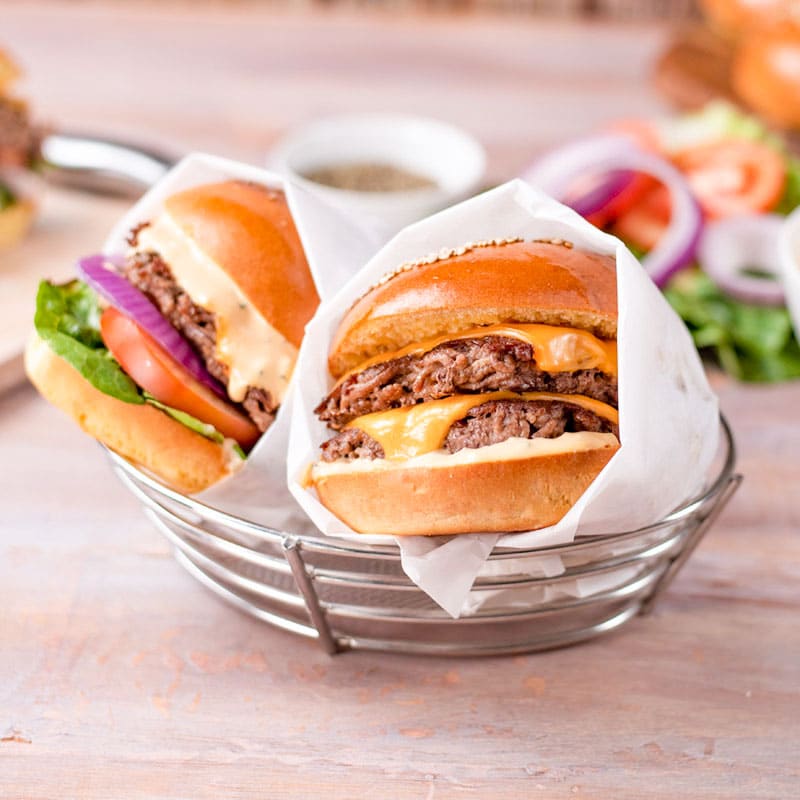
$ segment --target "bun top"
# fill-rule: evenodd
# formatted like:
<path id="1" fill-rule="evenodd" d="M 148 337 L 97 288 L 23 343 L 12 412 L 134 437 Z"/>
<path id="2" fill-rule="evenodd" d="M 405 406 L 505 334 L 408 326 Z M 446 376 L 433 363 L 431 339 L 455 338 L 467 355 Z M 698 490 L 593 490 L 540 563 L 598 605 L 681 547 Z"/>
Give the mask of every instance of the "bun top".
<path id="1" fill-rule="evenodd" d="M 329 359 L 330 371 L 336 379 L 364 360 L 431 337 L 460 332 L 477 326 L 501 323 L 535 323 L 570 326 L 587 330 L 603 338 L 616 338 L 617 324 L 616 268 L 614 258 L 575 248 L 566 242 L 511 241 L 471 245 L 429 263 L 417 263 L 401 268 L 359 299 L 346 314 L 334 338 Z"/>
<path id="2" fill-rule="evenodd" d="M 240 290 L 266 320 L 294 346 L 299 348 L 305 326 L 320 303 L 298 234 L 287 205 L 283 192 L 241 181 L 226 182 L 198 186 L 171 196 L 164 202 L 165 210 L 186 235 L 234 281 Z"/>

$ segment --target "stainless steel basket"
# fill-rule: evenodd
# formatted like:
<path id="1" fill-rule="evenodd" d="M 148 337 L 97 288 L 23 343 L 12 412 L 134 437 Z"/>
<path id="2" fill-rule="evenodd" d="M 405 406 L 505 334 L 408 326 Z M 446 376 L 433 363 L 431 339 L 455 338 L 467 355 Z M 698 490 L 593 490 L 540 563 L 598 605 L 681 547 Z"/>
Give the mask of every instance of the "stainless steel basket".
<path id="1" fill-rule="evenodd" d="M 119 456 L 109 453 L 120 479 L 144 505 L 147 514 L 173 545 L 178 562 L 204 585 L 235 606 L 264 621 L 317 640 L 331 654 L 351 648 L 442 655 L 496 655 L 547 649 L 575 643 L 615 629 L 638 614 L 647 614 L 696 547 L 742 479 L 735 471 L 735 445 L 728 423 L 722 418 L 721 447 L 704 493 L 655 524 L 636 530 L 578 539 L 574 543 L 547 548 L 497 549 L 490 557 L 488 574 L 479 576 L 472 592 L 482 601 L 472 614 L 453 620 L 402 572 L 399 549 L 393 544 L 379 546 L 271 529 L 220 511 L 170 489 Z M 543 557 L 559 557 L 564 571 L 552 578 L 533 570 Z"/>

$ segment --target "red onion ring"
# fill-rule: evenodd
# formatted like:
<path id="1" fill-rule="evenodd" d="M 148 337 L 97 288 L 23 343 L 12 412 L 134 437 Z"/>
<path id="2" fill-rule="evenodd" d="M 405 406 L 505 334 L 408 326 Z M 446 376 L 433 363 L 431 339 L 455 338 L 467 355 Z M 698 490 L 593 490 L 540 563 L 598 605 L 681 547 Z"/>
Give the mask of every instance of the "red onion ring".
<path id="1" fill-rule="evenodd" d="M 693 261 L 703 227 L 703 218 L 698 205 L 683 175 L 667 161 L 651 153 L 636 148 L 627 137 L 610 135 L 574 142 L 547 155 L 522 175 L 526 180 L 557 199 L 563 198 L 573 180 L 589 172 L 604 174 L 623 171 L 640 172 L 650 175 L 666 185 L 670 192 L 672 203 L 672 212 L 668 228 L 654 249 L 641 260 L 642 265 L 657 285 L 663 287 L 674 273 Z"/>
<path id="2" fill-rule="evenodd" d="M 76 270 L 81 279 L 111 304 L 133 320 L 144 330 L 177 362 L 182 366 L 199 382 L 210 389 L 220 397 L 227 400 L 228 396 L 223 386 L 213 378 L 190 344 L 163 316 L 156 306 L 140 291 L 119 274 L 106 268 L 105 264 L 110 263 L 118 267 L 123 263 L 119 255 L 107 256 L 97 254 L 83 258 L 77 262 Z"/>
<path id="3" fill-rule="evenodd" d="M 604 211 L 612 201 L 616 199 L 630 184 L 634 174 L 629 171 L 621 171 L 602 176 L 592 188 L 576 197 L 567 197 L 564 202 L 582 216 L 587 217 Z"/>
<path id="4" fill-rule="evenodd" d="M 776 214 L 750 214 L 724 218 L 707 224 L 699 244 L 697 256 L 701 267 L 724 292 L 744 302 L 765 305 L 784 305 L 785 297 L 780 281 L 779 242 L 785 218 Z M 774 276 L 775 281 L 743 274 L 743 269 L 754 268 Z"/>

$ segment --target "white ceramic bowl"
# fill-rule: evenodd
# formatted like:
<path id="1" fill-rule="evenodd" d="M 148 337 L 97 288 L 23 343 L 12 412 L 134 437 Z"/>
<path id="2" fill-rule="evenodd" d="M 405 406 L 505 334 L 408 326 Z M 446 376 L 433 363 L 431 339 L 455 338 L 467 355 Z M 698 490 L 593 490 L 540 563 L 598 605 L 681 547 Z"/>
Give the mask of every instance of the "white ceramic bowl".
<path id="1" fill-rule="evenodd" d="M 475 193 L 480 187 L 485 168 L 484 148 L 472 137 L 461 129 L 434 119 L 400 114 L 365 113 L 344 115 L 321 119 L 291 133 L 276 146 L 269 159 L 269 166 L 331 202 L 360 217 L 377 218 L 392 232 Z M 347 163 L 384 163 L 430 178 L 436 186 L 404 191 L 369 192 L 338 189 L 308 180 L 303 176 L 312 170 Z"/>
<path id="2" fill-rule="evenodd" d="M 787 304 L 793 320 L 796 335 L 800 340 L 800 206 L 787 217 L 781 232 L 779 247 L 782 282 L 787 299 Z"/>

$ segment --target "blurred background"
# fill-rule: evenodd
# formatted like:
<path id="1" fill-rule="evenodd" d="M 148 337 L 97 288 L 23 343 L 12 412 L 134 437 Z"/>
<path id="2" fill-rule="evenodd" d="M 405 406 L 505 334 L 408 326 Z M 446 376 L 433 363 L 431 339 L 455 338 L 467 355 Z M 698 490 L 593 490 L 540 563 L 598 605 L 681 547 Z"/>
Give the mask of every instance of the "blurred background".
<path id="1" fill-rule="evenodd" d="M 182 151 L 202 149 L 260 162 L 280 135 L 291 127 L 319 116 L 353 110 L 400 111 L 434 116 L 465 127 L 482 141 L 489 153 L 489 180 L 500 180 L 524 166 L 537 149 L 623 114 L 656 112 L 663 106 L 649 89 L 653 60 L 665 44 L 672 24 L 694 19 L 698 13 L 690 0 L 600 0 L 460 0 L 424 3 L 393 0 L 382 2 L 48 2 L 2 3 L 2 46 L 10 50 L 24 73 L 23 88 L 43 123 L 73 130 L 91 130 Z"/>

